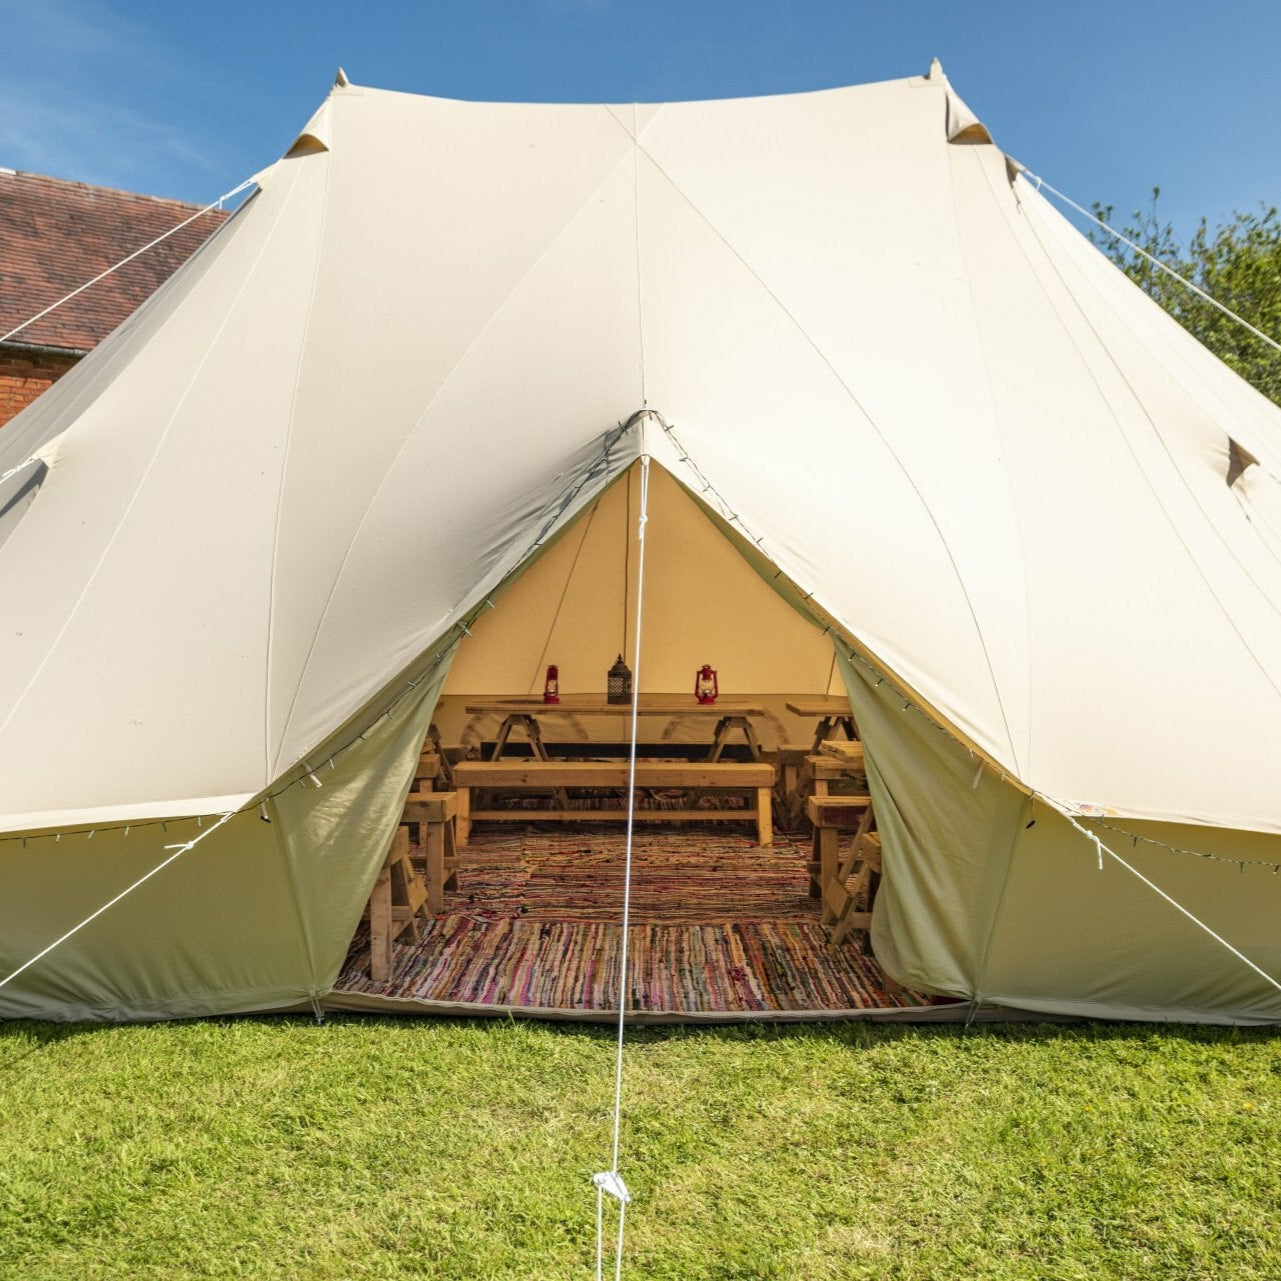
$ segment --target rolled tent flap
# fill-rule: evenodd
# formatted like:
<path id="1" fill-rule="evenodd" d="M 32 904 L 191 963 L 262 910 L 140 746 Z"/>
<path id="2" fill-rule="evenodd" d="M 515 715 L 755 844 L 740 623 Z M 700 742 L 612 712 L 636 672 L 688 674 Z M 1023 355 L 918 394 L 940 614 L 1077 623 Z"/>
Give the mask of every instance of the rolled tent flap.
<path id="1" fill-rule="evenodd" d="M 949 142 L 955 144 L 991 144 L 993 140 L 987 128 L 949 85 L 946 96 L 946 134 Z"/>

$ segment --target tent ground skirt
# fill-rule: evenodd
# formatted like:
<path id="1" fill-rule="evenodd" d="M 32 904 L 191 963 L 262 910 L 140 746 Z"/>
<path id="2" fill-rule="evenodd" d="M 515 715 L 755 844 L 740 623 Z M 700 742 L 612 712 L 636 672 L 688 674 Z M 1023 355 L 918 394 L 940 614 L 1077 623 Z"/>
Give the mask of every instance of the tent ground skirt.
<path id="1" fill-rule="evenodd" d="M 866 1017 L 870 1014 L 941 1014 L 928 997 L 894 988 L 856 935 L 829 953 L 816 902 L 808 893 L 809 838 L 780 832 L 772 849 L 761 848 L 738 826 L 682 827 L 637 832 L 634 838 L 628 1005 L 637 1022 Z M 618 1005 L 625 840 L 616 825 L 533 823 L 479 824 L 463 856 L 457 889 L 448 893 L 443 913 L 423 923 L 417 943 L 407 933 L 395 946 L 391 979 L 376 984 L 370 977 L 368 935 L 362 926 L 326 1006 L 351 1010 L 411 1006 L 451 1013 L 524 1013 L 546 1017 L 614 1020 Z"/>

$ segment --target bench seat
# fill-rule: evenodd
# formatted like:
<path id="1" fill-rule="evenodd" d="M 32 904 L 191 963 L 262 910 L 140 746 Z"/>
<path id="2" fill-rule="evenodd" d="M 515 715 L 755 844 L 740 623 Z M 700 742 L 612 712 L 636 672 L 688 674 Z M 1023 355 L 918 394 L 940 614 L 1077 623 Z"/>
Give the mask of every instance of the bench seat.
<path id="1" fill-rule="evenodd" d="M 468 841 L 471 823 L 480 820 L 626 820 L 626 810 L 595 807 L 542 810 L 474 810 L 471 804 L 471 790 L 481 788 L 505 791 L 578 789 L 619 791 L 628 787 L 629 762 L 509 760 L 493 761 L 460 761 L 454 768 L 454 782 L 458 799 L 457 834 L 460 845 Z M 771 804 L 774 770 L 768 762 L 637 761 L 635 779 L 637 788 L 748 791 L 751 803 L 747 809 L 695 809 L 635 810 L 636 822 L 681 822 L 715 820 L 749 821 L 756 823 L 759 845 L 772 845 Z"/>

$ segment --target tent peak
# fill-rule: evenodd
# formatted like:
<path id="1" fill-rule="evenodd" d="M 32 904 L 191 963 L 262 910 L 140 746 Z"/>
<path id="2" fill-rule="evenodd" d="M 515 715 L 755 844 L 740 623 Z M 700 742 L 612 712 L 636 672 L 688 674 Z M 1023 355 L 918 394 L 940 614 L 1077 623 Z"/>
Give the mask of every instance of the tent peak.
<path id="1" fill-rule="evenodd" d="M 340 65 L 337 70 L 333 86 L 335 88 L 344 88 L 349 87 L 350 81 L 343 68 Z"/>

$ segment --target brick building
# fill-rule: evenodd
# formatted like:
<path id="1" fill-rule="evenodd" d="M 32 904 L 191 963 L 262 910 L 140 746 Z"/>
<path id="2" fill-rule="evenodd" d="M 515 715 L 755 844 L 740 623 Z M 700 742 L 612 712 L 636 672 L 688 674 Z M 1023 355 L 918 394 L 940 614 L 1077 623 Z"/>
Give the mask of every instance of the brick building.
<path id="1" fill-rule="evenodd" d="M 0 336 L 6 333 L 192 215 L 199 206 L 0 168 Z M 0 429 L 120 324 L 204 242 L 228 215 L 214 209 L 0 345 Z"/>

